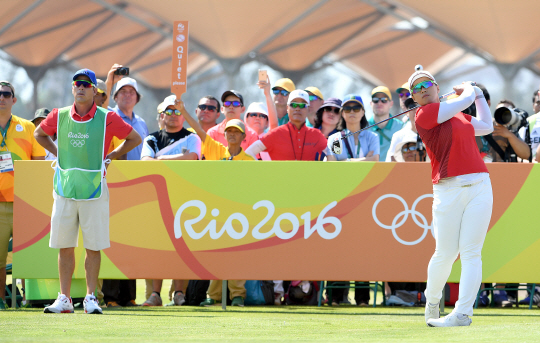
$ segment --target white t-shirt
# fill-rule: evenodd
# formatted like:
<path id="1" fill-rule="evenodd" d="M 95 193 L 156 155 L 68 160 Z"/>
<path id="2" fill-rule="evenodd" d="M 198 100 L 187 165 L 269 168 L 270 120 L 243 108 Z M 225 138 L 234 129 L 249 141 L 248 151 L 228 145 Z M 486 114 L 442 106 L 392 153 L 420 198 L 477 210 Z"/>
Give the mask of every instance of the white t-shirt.
<path id="1" fill-rule="evenodd" d="M 534 160 L 536 156 L 536 152 L 538 147 L 540 143 L 540 112 L 528 118 L 528 123 L 532 120 L 536 119 L 535 125 L 533 127 L 530 133 L 531 145 L 532 155 L 532 159 Z M 522 140 L 525 141 L 526 127 L 522 127 L 519 131 L 519 135 Z"/>
<path id="2" fill-rule="evenodd" d="M 416 142 L 418 134 L 412 130 L 412 124 L 409 122 L 407 122 L 402 129 L 393 134 L 385 162 L 392 162 L 391 156 L 394 156 L 396 146 L 400 143 L 406 141 L 412 141 Z"/>

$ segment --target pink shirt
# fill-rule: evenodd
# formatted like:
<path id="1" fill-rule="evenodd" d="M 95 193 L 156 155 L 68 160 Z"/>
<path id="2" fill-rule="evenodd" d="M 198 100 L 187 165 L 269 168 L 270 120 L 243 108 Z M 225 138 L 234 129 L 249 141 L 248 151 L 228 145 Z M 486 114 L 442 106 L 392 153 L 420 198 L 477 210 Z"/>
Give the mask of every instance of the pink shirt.
<path id="1" fill-rule="evenodd" d="M 224 133 L 225 127 L 228 120 L 223 120 L 221 123 L 213 127 L 207 131 L 207 135 L 216 141 L 222 143 L 226 147 L 229 145 L 225 138 Z M 250 128 L 246 126 L 246 136 L 241 145 L 241 146 L 244 151 L 252 144 L 258 140 L 258 136 L 257 132 Z"/>

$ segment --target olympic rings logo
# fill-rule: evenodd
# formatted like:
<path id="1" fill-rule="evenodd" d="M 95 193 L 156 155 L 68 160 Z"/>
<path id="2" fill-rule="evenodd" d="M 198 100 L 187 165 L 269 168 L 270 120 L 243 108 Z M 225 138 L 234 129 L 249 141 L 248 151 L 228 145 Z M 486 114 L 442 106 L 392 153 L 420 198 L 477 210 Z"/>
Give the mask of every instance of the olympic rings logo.
<path id="1" fill-rule="evenodd" d="M 85 145 L 85 141 L 83 140 L 76 140 L 72 139 L 71 142 L 70 142 L 73 147 L 81 147 Z"/>
<path id="2" fill-rule="evenodd" d="M 372 208 L 372 215 L 375 222 L 382 228 L 391 230 L 394 237 L 397 241 L 404 245 L 415 245 L 421 242 L 426 236 L 429 229 L 434 237 L 433 226 L 433 222 L 429 225 L 424 215 L 416 210 L 416 207 L 421 200 L 428 198 L 433 198 L 433 194 L 426 194 L 421 196 L 415 200 L 410 210 L 405 200 L 400 196 L 393 194 L 387 194 L 378 198 L 375 202 Z M 376 210 L 379 203 L 383 200 L 389 198 L 393 198 L 398 200 L 402 203 L 404 210 L 398 213 L 394 218 L 391 225 L 384 224 L 377 218 Z M 424 231 L 420 238 L 414 241 L 407 241 L 400 238 L 396 232 L 396 229 L 402 226 L 407 220 L 410 213 L 413 220 L 420 228 L 424 229 Z"/>

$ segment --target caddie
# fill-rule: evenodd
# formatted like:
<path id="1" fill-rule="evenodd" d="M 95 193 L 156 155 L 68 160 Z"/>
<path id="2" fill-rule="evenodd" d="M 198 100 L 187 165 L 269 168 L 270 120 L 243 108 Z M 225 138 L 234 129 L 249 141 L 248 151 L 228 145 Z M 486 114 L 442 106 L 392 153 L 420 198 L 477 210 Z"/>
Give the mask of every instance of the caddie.
<path id="1" fill-rule="evenodd" d="M 73 302 L 70 296 L 71 279 L 74 271 L 75 263 L 74 249 L 77 245 L 79 228 L 81 227 L 86 254 L 85 263 L 87 294 L 83 302 L 85 314 L 102 314 L 94 293 L 97 283 L 101 259 L 100 250 L 110 247 L 109 234 L 109 193 L 105 177 L 107 165 L 111 160 L 128 152 L 141 143 L 141 136 L 116 113 L 96 106 L 94 99 L 97 92 L 97 80 L 94 72 L 88 69 L 82 69 L 73 74 L 72 93 L 74 97 L 74 105 L 52 110 L 36 130 L 34 135 L 39 144 L 52 153 L 57 156 L 53 183 L 54 187 L 53 194 L 54 201 L 51 218 L 50 248 L 59 249 L 59 265 L 60 293 L 55 302 L 44 309 L 44 313 L 74 313 Z M 107 156 L 107 150 L 113 137 L 126 140 Z M 58 150 L 51 138 L 56 132 Z"/>

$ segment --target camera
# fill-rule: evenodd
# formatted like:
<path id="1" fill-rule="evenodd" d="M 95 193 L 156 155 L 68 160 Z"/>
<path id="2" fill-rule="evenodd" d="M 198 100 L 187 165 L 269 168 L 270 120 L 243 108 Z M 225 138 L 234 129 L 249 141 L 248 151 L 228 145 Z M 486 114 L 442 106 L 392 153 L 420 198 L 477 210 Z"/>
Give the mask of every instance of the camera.
<path id="1" fill-rule="evenodd" d="M 127 67 L 121 67 L 117 69 L 116 69 L 114 73 L 114 75 L 119 75 L 128 76 L 129 74 L 129 68 Z"/>
<path id="2" fill-rule="evenodd" d="M 527 117 L 529 116 L 527 112 L 518 108 L 514 108 L 500 107 L 494 111 L 494 118 L 497 123 L 506 127 L 511 131 L 516 132 L 522 127 L 527 125 Z"/>

